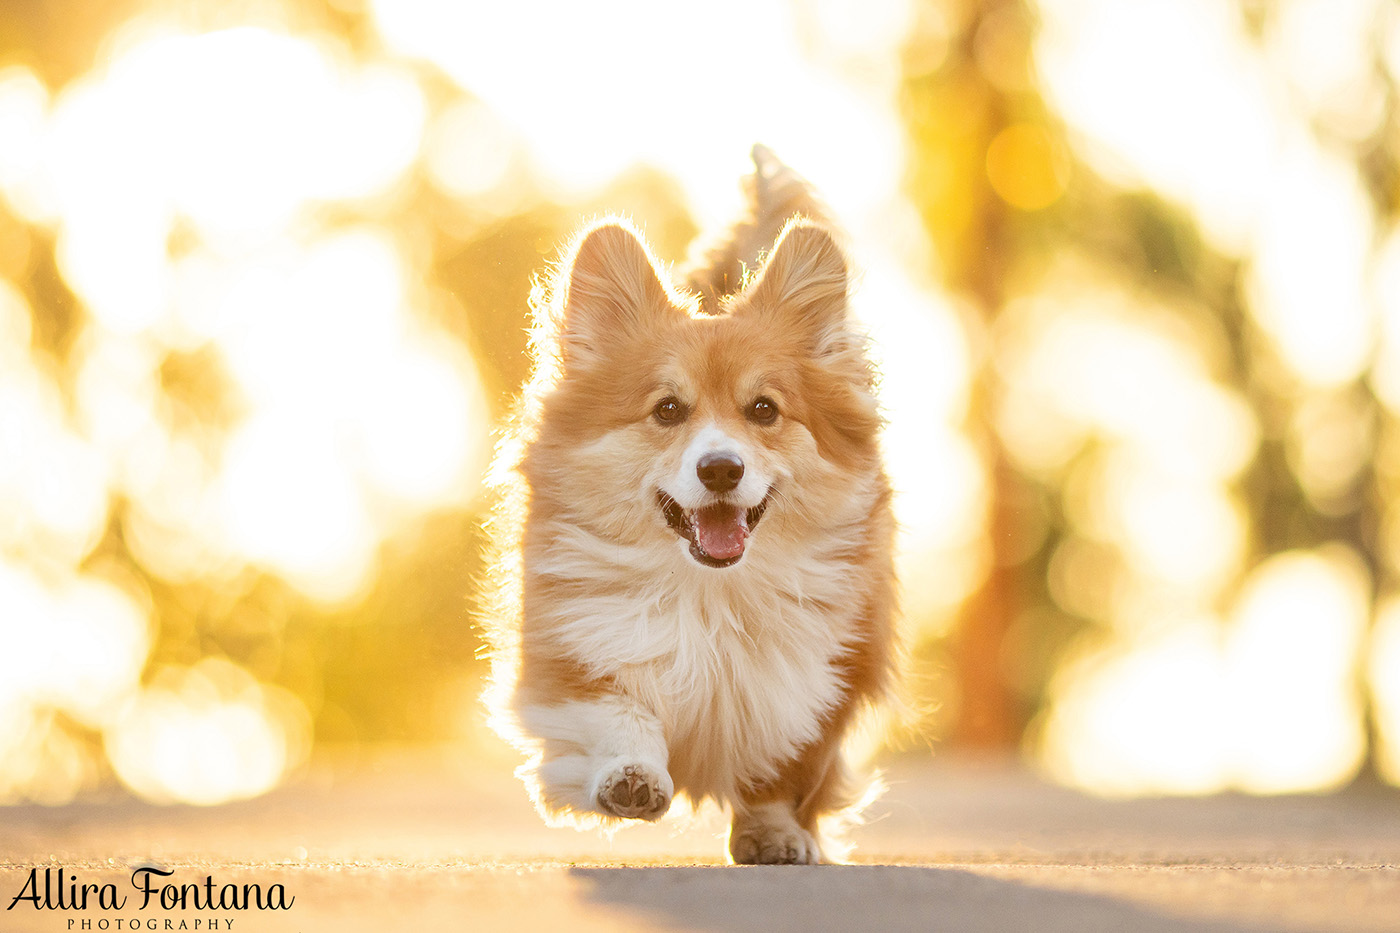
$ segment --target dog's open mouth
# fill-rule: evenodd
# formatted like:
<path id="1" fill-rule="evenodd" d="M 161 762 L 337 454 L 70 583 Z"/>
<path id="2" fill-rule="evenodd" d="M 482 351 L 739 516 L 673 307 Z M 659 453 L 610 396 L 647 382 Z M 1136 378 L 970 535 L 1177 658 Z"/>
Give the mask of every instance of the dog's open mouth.
<path id="1" fill-rule="evenodd" d="M 658 502 L 667 523 L 675 533 L 690 543 L 690 555 L 703 565 L 719 568 L 731 566 L 739 561 L 743 555 L 751 532 L 766 511 L 772 492 L 755 506 L 746 509 L 729 503 L 718 503 L 696 509 L 684 509 L 666 493 L 658 491 Z"/>

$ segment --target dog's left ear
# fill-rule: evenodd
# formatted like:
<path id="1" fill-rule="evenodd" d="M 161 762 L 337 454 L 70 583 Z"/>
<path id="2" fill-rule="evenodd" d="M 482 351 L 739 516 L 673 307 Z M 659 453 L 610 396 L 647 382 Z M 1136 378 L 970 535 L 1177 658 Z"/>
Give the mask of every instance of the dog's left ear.
<path id="1" fill-rule="evenodd" d="M 821 356 L 848 349 L 850 341 L 847 318 L 848 269 L 845 257 L 827 229 L 808 221 L 796 218 L 787 225 L 770 252 L 759 276 L 747 291 L 745 303 L 750 313 L 763 314 L 810 336 L 813 354 Z"/>

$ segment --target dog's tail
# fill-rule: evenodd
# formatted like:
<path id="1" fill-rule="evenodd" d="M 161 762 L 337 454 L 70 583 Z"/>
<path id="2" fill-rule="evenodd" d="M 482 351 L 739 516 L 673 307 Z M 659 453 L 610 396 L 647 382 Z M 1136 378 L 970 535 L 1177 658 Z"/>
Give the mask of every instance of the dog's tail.
<path id="1" fill-rule="evenodd" d="M 682 284 L 700 296 L 702 312 L 716 313 L 725 297 L 741 290 L 747 271 L 757 267 L 762 256 L 771 246 L 789 219 L 796 215 L 802 215 L 834 230 L 828 211 L 807 181 L 762 144 L 756 144 L 751 152 L 755 170 L 742 181 L 746 204 L 743 215 L 717 240 L 701 246 L 687 265 Z"/>

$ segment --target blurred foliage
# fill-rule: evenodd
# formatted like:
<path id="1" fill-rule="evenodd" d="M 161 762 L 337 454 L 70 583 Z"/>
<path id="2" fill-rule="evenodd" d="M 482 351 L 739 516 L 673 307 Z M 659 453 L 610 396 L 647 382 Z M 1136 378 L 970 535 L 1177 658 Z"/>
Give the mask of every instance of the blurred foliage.
<path id="1" fill-rule="evenodd" d="M 896 107 L 905 142 L 903 190 L 921 228 L 881 247 L 914 267 L 910 278 L 934 283 L 911 314 L 921 322 L 949 319 L 968 347 L 944 355 L 970 371 L 959 438 L 971 438 L 987 493 L 983 535 L 963 553 L 969 598 L 910 619 L 919 737 L 983 749 L 1042 748 L 1060 708 L 1075 707 L 1070 678 L 1157 632 L 1152 612 L 1209 620 L 1222 644 L 1245 626 L 1250 590 L 1272 559 L 1292 551 L 1353 554 L 1363 571 L 1367 619 L 1396 591 L 1400 432 L 1372 365 L 1388 339 L 1372 335 L 1366 364 L 1332 384 L 1300 372 L 1261 308 L 1259 247 L 1231 245 L 1182 192 L 1120 170 L 1055 96 L 1040 56 L 1048 4 L 1023 0 L 915 0 L 899 41 Z M 101 70 L 121 25 L 143 12 L 190 35 L 268 20 L 272 35 L 292 35 L 348 112 L 381 101 L 363 88 L 393 71 L 378 92 L 402 95 L 378 114 L 386 122 L 421 104 L 405 165 L 367 192 L 305 193 L 275 235 L 229 233 L 187 205 L 172 212 L 161 248 L 168 268 L 237 271 L 229 280 L 210 272 L 199 300 L 213 306 L 250 269 L 274 276 L 349 248 L 316 286 L 342 303 L 381 283 L 359 268 L 386 256 L 395 335 L 409 335 L 400 368 L 354 370 L 343 383 L 322 384 L 321 358 L 360 351 L 381 307 L 329 308 L 302 346 L 307 411 L 296 429 L 321 432 L 345 469 L 390 474 L 355 488 L 366 527 L 345 526 L 374 543 L 362 581 L 326 595 L 303 565 L 340 542 L 329 534 L 289 556 L 265 537 L 184 566 L 141 538 L 169 534 L 176 559 L 195 546 L 170 530 L 110 464 L 100 536 L 72 568 L 39 546 L 0 551 L 59 593 L 74 578 L 109 581 L 154 622 L 138 685 L 150 695 L 179 680 L 193 709 L 212 692 L 245 708 L 283 709 L 281 689 L 305 708 L 314 742 L 324 747 L 471 739 L 477 727 L 473 583 L 480 578 L 485 502 L 472 481 L 417 500 L 406 463 L 375 464 L 336 405 L 364 382 L 448 371 L 461 411 L 434 395 L 441 381 L 385 401 L 377 436 L 388 449 L 404 440 L 444 441 L 442 459 L 479 471 L 482 464 L 450 444 L 506 417 L 529 366 L 525 351 L 529 290 L 582 219 L 609 211 L 631 214 L 663 260 L 680 261 L 698 232 L 692 194 L 675 174 L 640 161 L 582 192 L 557 185 L 516 132 L 446 65 L 392 50 L 369 0 L 262 0 L 244 4 L 11 0 L 0 23 L 0 66 L 23 65 L 56 97 Z M 1050 396 L 1060 389 L 1017 370 L 1093 299 L 1112 305 L 1106 341 L 1143 341 L 1188 372 L 1187 387 L 1210 397 L 1197 408 L 1251 435 L 1243 462 L 1208 476 L 1193 507 L 1208 512 L 1217 499 L 1243 529 L 1239 555 L 1224 549 L 1223 579 L 1171 590 L 1103 513 L 1120 509 L 1124 425 L 1062 424 L 1064 449 L 1038 463 L 1027 452 L 1037 433 L 1006 414 L 1022 394 Z M 153 368 L 152 435 L 214 490 L 247 425 L 280 409 L 249 389 L 249 370 L 280 365 L 274 355 L 238 359 L 237 327 L 217 338 L 120 333 L 88 299 L 59 221 L 29 217 L 0 203 L 0 278 L 16 285 L 28 305 L 28 355 L 61 400 L 50 420 L 80 425 L 95 334 Z M 1400 214 L 1398 94 L 1380 28 L 1368 39 L 1378 115 L 1363 134 L 1324 108 L 1302 121 L 1312 151 L 1339 157 L 1360 182 L 1379 242 Z M 73 791 L 92 784 L 107 723 L 49 702 L 0 743 L 38 761 L 65 761 Z M 1289 6 L 1243 0 L 1227 5 L 1260 63 Z M 797 4 L 805 52 L 841 45 L 815 5 Z M 884 52 L 837 50 L 831 70 L 855 85 L 877 70 Z M 486 181 L 443 178 L 443 163 L 476 157 Z M 229 497 L 267 519 L 299 504 L 293 498 L 269 504 Z M 257 463 L 295 472 L 294 454 L 275 461 L 275 434 Z M 0 797 L 35 785 L 0 768 Z M 258 692 L 209 660 L 228 661 L 269 691 Z M 915 457 L 903 476 L 948 476 Z M 1380 747 L 1376 714 L 1367 712 L 1367 755 Z M 1197 788 L 1233 786 L 1223 767 Z M 1370 697 L 1362 674 L 1348 673 L 1351 692 Z M 267 326 L 255 299 L 236 309 Z M 947 498 L 976 498 L 967 477 Z M 915 397 L 901 411 L 926 414 Z"/>
<path id="2" fill-rule="evenodd" d="M 1250 524 L 1247 567 L 1273 554 L 1342 542 L 1363 560 L 1377 591 L 1394 587 L 1394 565 L 1378 535 L 1391 501 L 1373 455 L 1347 484 L 1326 499 L 1308 496 L 1289 453 L 1290 424 L 1310 398 L 1341 393 L 1343 410 L 1367 431 L 1392 436 L 1396 429 L 1364 377 L 1334 390 L 1311 388 L 1287 372 L 1245 304 L 1247 266 L 1209 243 L 1190 213 L 1150 189 L 1127 186 L 1100 175 L 1042 95 L 1032 49 L 1040 26 L 1037 6 L 1018 0 L 952 0 L 920 3 L 921 16 L 904 51 L 901 108 L 909 126 L 912 148 L 906 185 L 933 241 L 944 280 L 970 302 L 990 335 L 1009 298 L 1026 290 L 1058 256 L 1073 251 L 1134 290 L 1177 310 L 1206 353 L 1220 349 L 1219 372 L 1246 400 L 1261 429 L 1260 448 L 1234 488 Z M 1051 585 L 1053 559 L 1080 533 L 1066 517 L 1064 476 L 1048 477 L 1024 470 L 1008 455 L 996 427 L 996 408 L 1005 390 L 993 365 L 1001 350 L 993 343 L 974 385 L 969 429 L 979 437 L 995 483 L 989 521 L 991 568 L 981 588 L 964 607 L 955 636 L 918 645 L 918 665 L 955 672 L 961 686 L 958 702 L 937 712 L 929 730 L 978 746 L 1014 746 L 1050 699 L 1051 683 L 1074 647 L 1111 640 L 1111 618 L 1084 614 Z M 1329 147 L 1343 149 L 1364 180 L 1378 217 L 1388 221 L 1397 214 L 1396 85 L 1380 63 L 1383 31 L 1372 35 L 1376 80 L 1384 84 L 1384 113 L 1366 138 L 1343 145 L 1316 126 Z M 995 150 L 999 137 L 1030 126 L 1046 141 L 1040 151 L 1021 155 L 1022 184 L 1064 186 L 1026 209 L 996 189 Z M 1280 5 L 1240 3 L 1255 40 L 1262 42 Z M 1036 545 L 1025 549 L 1017 528 L 1046 526 Z M 1098 555 L 1101 569 L 1122 560 L 1112 552 Z M 1237 596 L 1239 579 L 1222 594 L 1222 604 Z"/>

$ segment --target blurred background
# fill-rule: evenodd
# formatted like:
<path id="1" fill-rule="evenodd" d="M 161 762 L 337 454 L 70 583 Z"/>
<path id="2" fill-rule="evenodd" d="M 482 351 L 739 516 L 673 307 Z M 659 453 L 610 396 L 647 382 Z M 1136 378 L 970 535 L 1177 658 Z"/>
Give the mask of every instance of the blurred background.
<path id="1" fill-rule="evenodd" d="M 316 762 L 356 761 L 404 747 L 446 749 L 502 771 L 514 761 L 483 728 L 474 611 L 492 433 L 525 375 L 524 326 L 530 282 L 582 220 L 606 210 L 631 214 L 666 261 L 681 261 L 693 236 L 733 216 L 750 145 L 761 140 L 815 183 L 849 231 L 861 275 L 856 303 L 882 365 L 889 465 L 897 489 L 914 720 L 888 725 L 889 754 L 1014 754 L 1064 784 L 1104 794 L 1319 791 L 1400 778 L 1400 4 L 1376 0 L 722 0 L 702 5 L 395 0 L 7 0 L 0 16 L 0 801 L 58 804 L 118 786 L 149 800 L 209 804 L 261 794 Z"/>

